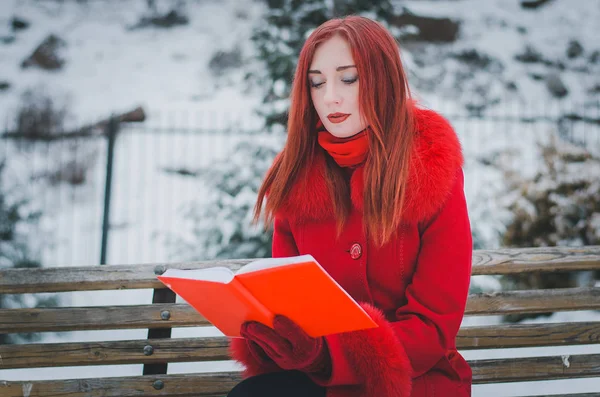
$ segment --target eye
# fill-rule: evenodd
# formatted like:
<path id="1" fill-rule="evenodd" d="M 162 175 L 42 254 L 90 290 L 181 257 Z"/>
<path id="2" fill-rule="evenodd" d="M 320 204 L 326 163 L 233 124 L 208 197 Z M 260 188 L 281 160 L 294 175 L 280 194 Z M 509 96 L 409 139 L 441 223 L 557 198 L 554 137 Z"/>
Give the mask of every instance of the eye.
<path id="1" fill-rule="evenodd" d="M 341 81 L 349 85 L 352 84 L 358 80 L 358 76 L 353 76 L 351 77 L 343 77 Z"/>
<path id="2" fill-rule="evenodd" d="M 311 79 L 310 83 L 311 87 L 316 88 L 318 88 L 324 84 L 324 81 L 318 82 L 312 81 Z"/>

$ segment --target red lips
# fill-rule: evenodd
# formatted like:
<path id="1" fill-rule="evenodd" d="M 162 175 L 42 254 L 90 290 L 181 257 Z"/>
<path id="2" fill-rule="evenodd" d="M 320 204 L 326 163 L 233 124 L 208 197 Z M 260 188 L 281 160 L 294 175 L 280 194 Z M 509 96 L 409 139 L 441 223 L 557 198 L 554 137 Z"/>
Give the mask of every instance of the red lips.
<path id="1" fill-rule="evenodd" d="M 338 113 L 340 112 L 336 113 L 333 113 L 328 115 L 327 117 L 330 122 L 335 123 L 340 123 L 346 120 L 350 115 L 351 114 Z"/>

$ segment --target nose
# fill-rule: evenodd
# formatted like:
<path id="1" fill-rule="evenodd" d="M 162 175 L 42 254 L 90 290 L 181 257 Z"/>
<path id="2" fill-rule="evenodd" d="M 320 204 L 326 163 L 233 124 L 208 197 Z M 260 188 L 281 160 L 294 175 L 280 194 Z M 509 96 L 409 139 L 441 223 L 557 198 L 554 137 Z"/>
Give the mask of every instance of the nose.
<path id="1" fill-rule="evenodd" d="M 341 97 L 338 91 L 335 86 L 335 84 L 326 84 L 325 86 L 324 101 L 326 105 L 339 104 L 341 101 Z"/>

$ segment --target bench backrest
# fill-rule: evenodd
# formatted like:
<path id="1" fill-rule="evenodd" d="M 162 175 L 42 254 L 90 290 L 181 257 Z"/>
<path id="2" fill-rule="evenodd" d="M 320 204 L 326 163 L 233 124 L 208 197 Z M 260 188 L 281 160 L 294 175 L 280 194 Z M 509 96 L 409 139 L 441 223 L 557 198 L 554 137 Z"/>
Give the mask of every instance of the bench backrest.
<path id="1" fill-rule="evenodd" d="M 0 309 L 0 334 L 86 330 L 149 329 L 147 339 L 92 342 L 50 343 L 29 343 L 0 346 L 0 396 L 7 396 L 181 396 L 223 396 L 241 379 L 238 371 L 177 374 L 166 374 L 167 363 L 190 362 L 214 362 L 228 360 L 228 343 L 225 337 L 171 338 L 171 329 L 178 327 L 210 326 L 207 321 L 185 303 L 175 303 L 175 295 L 155 279 L 167 268 L 196 269 L 219 265 L 237 269 L 250 260 L 229 260 L 191 263 L 127 266 L 111 266 L 0 270 L 0 294 L 56 293 L 60 292 L 133 289 L 153 289 L 153 302 L 144 305 L 29 308 Z M 459 350 L 600 344 L 600 322 L 573 323 L 531 324 L 509 324 L 462 327 L 457 340 Z M 600 246 L 578 248 L 536 248 L 475 251 L 473 259 L 473 275 L 519 274 L 533 272 L 600 270 Z M 580 355 L 471 360 L 475 384 L 589 377 L 600 377 L 600 354 L 578 354 Z M 600 309 L 600 287 L 515 291 L 469 295 L 466 316 L 499 315 Z M 145 368 L 139 376 L 109 377 L 63 380 L 6 380 L 6 369 L 106 365 L 143 364 Z"/>

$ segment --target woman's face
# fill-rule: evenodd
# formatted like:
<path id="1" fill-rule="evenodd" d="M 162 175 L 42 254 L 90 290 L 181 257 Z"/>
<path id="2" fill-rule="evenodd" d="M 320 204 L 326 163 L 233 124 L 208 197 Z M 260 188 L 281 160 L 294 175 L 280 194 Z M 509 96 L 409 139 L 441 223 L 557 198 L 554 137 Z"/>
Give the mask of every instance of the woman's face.
<path id="1" fill-rule="evenodd" d="M 358 133 L 367 127 L 366 121 L 359 109 L 359 83 L 357 71 L 349 44 L 341 37 L 336 35 L 318 46 L 313 57 L 308 73 L 309 83 L 312 101 L 319 117 L 328 131 L 333 135 L 340 138 L 349 137 Z"/>

